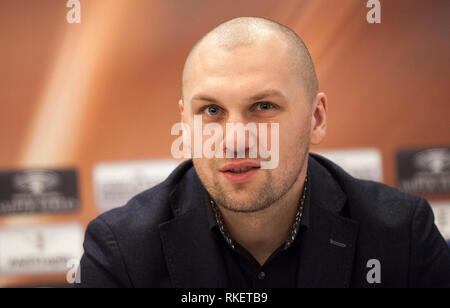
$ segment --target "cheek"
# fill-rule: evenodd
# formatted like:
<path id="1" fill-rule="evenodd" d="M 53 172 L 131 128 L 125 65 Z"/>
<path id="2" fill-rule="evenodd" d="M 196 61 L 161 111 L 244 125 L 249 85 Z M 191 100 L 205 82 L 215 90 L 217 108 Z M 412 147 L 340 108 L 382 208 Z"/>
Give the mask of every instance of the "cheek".
<path id="1" fill-rule="evenodd" d="M 309 133 L 308 126 L 304 124 L 303 125 L 297 124 L 298 125 L 282 126 L 280 124 L 280 157 L 288 157 L 295 156 L 306 148 L 309 143 Z"/>
<path id="2" fill-rule="evenodd" d="M 193 162 L 196 169 L 200 174 L 209 179 L 213 178 L 212 177 L 216 176 L 214 173 L 217 168 L 215 161 L 213 159 L 199 158 L 193 158 Z"/>

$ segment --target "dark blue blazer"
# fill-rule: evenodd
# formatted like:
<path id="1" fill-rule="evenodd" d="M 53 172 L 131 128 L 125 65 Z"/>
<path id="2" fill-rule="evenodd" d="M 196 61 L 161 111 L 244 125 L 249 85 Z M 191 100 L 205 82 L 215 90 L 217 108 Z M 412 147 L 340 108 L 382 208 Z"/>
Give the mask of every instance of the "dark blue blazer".
<path id="1" fill-rule="evenodd" d="M 317 155 L 310 154 L 308 164 L 310 179 L 310 200 L 309 225 L 302 243 L 298 272 L 297 287 L 450 287 L 450 250 L 434 224 L 434 218 L 429 205 L 424 199 L 403 193 L 382 184 L 355 179 L 331 162 Z M 190 160 L 181 164 L 163 183 L 136 196 L 125 206 L 107 212 L 90 222 L 85 235 L 84 252 L 80 265 L 80 287 L 227 287 L 229 283 L 220 249 L 209 227 L 206 214 L 207 196 Z M 366 278 L 374 273 L 369 260 L 378 259 L 380 284 Z"/>

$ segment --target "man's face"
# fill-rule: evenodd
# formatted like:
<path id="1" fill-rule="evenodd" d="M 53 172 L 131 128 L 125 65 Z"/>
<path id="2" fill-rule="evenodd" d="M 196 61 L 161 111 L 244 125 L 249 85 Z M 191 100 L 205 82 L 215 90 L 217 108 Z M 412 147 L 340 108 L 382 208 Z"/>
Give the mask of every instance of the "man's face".
<path id="1" fill-rule="evenodd" d="M 208 43 L 201 45 L 193 57 L 187 72 L 183 89 L 183 101 L 180 105 L 183 121 L 191 126 L 193 132 L 194 115 L 202 115 L 203 126 L 214 121 L 222 126 L 225 139 L 232 136 L 226 136 L 226 123 L 269 123 L 279 123 L 279 165 L 273 169 L 255 169 L 236 175 L 235 170 L 228 170 L 229 166 L 253 166 L 261 164 L 262 158 L 227 158 L 224 153 L 224 158 L 193 158 L 194 166 L 203 184 L 216 203 L 230 210 L 242 212 L 252 212 L 264 209 L 285 195 L 294 184 L 303 168 L 310 141 L 312 110 L 298 71 L 293 71 L 286 44 L 273 35 L 270 39 L 229 50 L 212 46 Z M 273 137 L 268 129 L 268 145 Z M 210 137 L 203 135 L 203 142 Z M 258 144 L 262 134 L 258 134 Z"/>

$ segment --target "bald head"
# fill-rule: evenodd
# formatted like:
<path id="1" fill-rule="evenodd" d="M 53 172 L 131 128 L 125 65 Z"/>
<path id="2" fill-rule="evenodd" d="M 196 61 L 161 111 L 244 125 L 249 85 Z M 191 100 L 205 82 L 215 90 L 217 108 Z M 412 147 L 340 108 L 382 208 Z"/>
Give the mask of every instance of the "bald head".
<path id="1" fill-rule="evenodd" d="M 283 25 L 267 19 L 255 17 L 242 17 L 233 19 L 221 24 L 209 32 L 199 40 L 189 53 L 184 67 L 182 81 L 183 95 L 185 84 L 189 79 L 189 75 L 195 62 L 195 58 L 199 56 L 200 49 L 206 49 L 210 52 L 214 52 L 218 49 L 222 49 L 227 51 L 231 51 L 237 48 L 255 45 L 262 41 L 273 40 L 275 37 L 280 40 L 285 44 L 287 52 L 287 62 L 294 71 L 301 78 L 301 82 L 307 96 L 311 102 L 318 91 L 318 82 L 313 63 L 310 55 L 305 45 L 301 39 L 294 31 Z"/>

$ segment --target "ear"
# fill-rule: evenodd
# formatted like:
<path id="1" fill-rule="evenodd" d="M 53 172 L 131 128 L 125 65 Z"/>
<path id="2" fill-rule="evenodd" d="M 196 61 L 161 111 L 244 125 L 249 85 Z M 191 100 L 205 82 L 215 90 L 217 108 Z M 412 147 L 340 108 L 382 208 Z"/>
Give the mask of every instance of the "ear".
<path id="1" fill-rule="evenodd" d="M 184 104 L 182 99 L 180 99 L 178 103 L 179 110 L 180 110 L 181 119 L 183 122 L 184 114 Z"/>
<path id="2" fill-rule="evenodd" d="M 313 105 L 312 112 L 313 112 L 311 121 L 312 121 L 311 125 L 312 129 L 311 132 L 310 141 L 312 145 L 317 145 L 322 142 L 326 134 L 327 122 L 327 98 L 325 93 L 321 92 L 316 95 Z"/>

